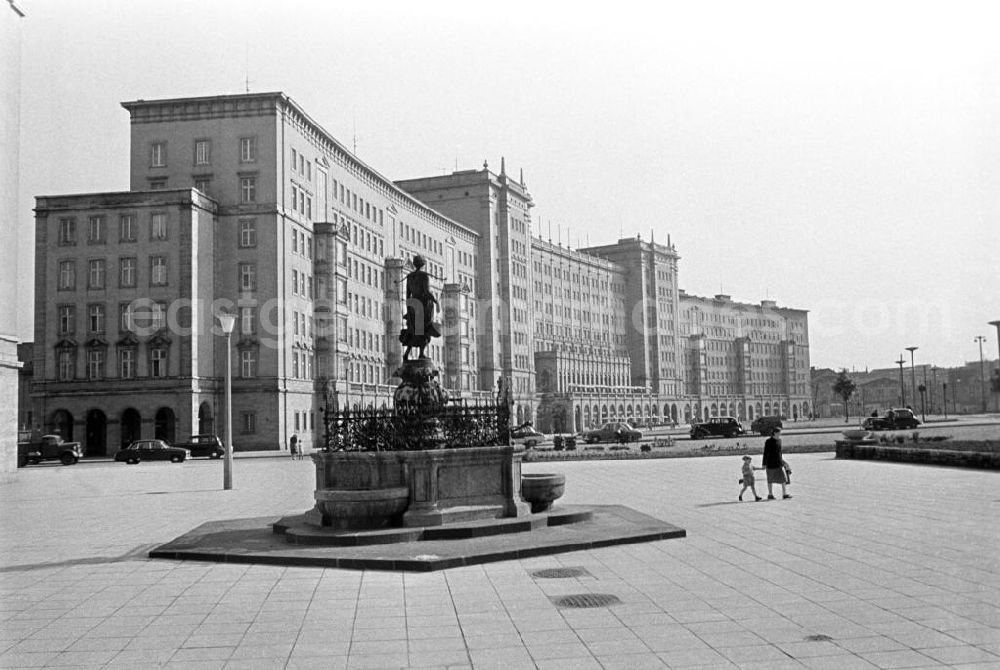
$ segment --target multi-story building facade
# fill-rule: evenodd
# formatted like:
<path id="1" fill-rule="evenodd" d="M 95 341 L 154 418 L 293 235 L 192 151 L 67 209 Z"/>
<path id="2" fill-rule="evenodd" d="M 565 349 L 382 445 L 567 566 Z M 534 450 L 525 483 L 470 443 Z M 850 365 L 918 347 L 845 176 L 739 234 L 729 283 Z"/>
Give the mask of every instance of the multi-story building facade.
<path id="1" fill-rule="evenodd" d="M 0 126 L 0 483 L 12 479 L 16 471 L 18 411 L 14 404 L 19 398 L 19 368 L 18 294 L 21 277 L 18 271 L 19 245 L 21 226 L 19 222 L 19 170 L 20 124 L 21 40 L 24 15 L 15 0 L 9 0 L 5 7 L 0 7 Z"/>
<path id="2" fill-rule="evenodd" d="M 752 305 L 688 296 L 678 288 L 678 255 L 673 245 L 633 239 L 576 251 L 532 237 L 531 198 L 523 179 L 484 168 L 393 183 L 363 163 L 281 92 L 122 103 L 131 115 L 130 192 L 37 198 L 36 311 L 32 394 L 33 412 L 48 428 L 87 442 L 90 453 L 109 453 L 138 435 L 173 438 L 218 429 L 227 342 L 215 326 L 220 310 L 238 316 L 232 339 L 234 444 L 243 449 L 280 449 L 294 433 L 307 448 L 321 439 L 321 410 L 335 389 L 338 402 L 388 402 L 403 352 L 398 337 L 405 307 L 404 280 L 414 253 L 423 255 L 441 306 L 442 336 L 428 349 L 452 395 L 476 396 L 509 382 L 518 420 L 536 420 L 543 429 L 570 430 L 611 418 L 682 420 L 698 415 L 808 414 L 808 331 L 805 311 L 779 308 L 771 302 Z"/>

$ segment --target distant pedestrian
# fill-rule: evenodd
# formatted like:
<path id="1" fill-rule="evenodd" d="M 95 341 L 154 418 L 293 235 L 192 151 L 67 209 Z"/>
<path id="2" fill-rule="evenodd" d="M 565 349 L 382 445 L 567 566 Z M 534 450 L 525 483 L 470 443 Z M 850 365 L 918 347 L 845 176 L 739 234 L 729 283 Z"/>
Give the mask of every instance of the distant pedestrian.
<path id="1" fill-rule="evenodd" d="M 788 478 L 784 466 L 785 465 L 782 454 L 781 437 L 781 427 L 776 427 L 765 443 L 762 461 L 762 465 L 766 472 L 768 489 L 768 500 L 774 500 L 773 489 L 773 484 L 780 482 L 783 500 L 791 498 L 786 489 Z"/>
<path id="2" fill-rule="evenodd" d="M 289 441 L 291 458 L 294 460 L 298 460 L 298 454 L 299 450 L 298 445 L 298 439 L 296 434 L 293 434 Z"/>
<path id="3" fill-rule="evenodd" d="M 739 494 L 739 500 L 742 501 L 743 493 L 749 488 L 754 495 L 756 501 L 762 500 L 755 490 L 755 482 L 754 471 L 759 469 L 752 465 L 752 457 L 749 455 L 743 455 L 742 477 L 739 481 L 743 486 Z"/>

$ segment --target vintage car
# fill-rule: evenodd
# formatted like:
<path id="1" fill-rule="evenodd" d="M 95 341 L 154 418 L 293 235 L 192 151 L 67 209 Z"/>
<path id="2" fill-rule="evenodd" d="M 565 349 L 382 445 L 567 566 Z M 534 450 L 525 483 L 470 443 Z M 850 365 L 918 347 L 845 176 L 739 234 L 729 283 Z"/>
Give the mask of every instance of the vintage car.
<path id="1" fill-rule="evenodd" d="M 174 444 L 173 446 L 178 448 L 187 449 L 190 453 L 190 457 L 206 457 L 214 459 L 221 458 L 225 453 L 225 448 L 220 438 L 213 434 L 202 434 L 198 435 L 192 435 L 188 442 Z"/>
<path id="2" fill-rule="evenodd" d="M 84 456 L 84 450 L 79 442 L 64 442 L 61 436 L 52 434 L 53 435 L 43 435 L 34 440 L 29 439 L 18 443 L 18 467 L 23 467 L 28 464 L 36 464 L 44 460 L 58 460 L 64 465 L 74 465 Z"/>
<path id="3" fill-rule="evenodd" d="M 510 436 L 513 443 L 522 445 L 529 448 L 538 446 L 544 441 L 545 435 L 534 428 L 531 422 L 525 422 L 519 426 L 511 429 Z"/>
<path id="4" fill-rule="evenodd" d="M 711 437 L 724 437 L 728 438 L 743 435 L 745 432 L 741 424 L 736 418 L 728 416 L 721 417 L 712 417 L 705 421 L 694 423 L 690 430 L 690 437 L 693 439 L 701 439 Z"/>
<path id="5" fill-rule="evenodd" d="M 605 424 L 600 428 L 582 432 L 581 436 L 584 441 L 588 443 L 611 442 L 621 443 L 628 442 L 638 442 L 643 436 L 642 432 L 632 427 L 629 423 L 623 422 L 611 422 Z"/>
<path id="6" fill-rule="evenodd" d="M 916 428 L 922 423 L 914 417 L 913 411 L 908 408 L 895 408 L 888 410 L 884 416 L 874 416 L 866 418 L 862 425 L 862 428 L 873 431 L 894 430 L 902 430 Z"/>
<path id="7" fill-rule="evenodd" d="M 142 461 L 155 461 L 159 460 L 180 463 L 190 457 L 190 452 L 186 449 L 170 446 L 165 441 L 157 439 L 141 439 L 133 442 L 128 446 L 118 451 L 115 455 L 114 461 L 136 464 Z"/>

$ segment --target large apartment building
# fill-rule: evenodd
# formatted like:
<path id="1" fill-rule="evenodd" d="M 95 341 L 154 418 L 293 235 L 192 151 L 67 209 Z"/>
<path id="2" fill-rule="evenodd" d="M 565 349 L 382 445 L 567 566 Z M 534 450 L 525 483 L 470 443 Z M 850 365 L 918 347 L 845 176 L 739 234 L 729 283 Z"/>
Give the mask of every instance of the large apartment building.
<path id="1" fill-rule="evenodd" d="M 402 352 L 403 281 L 414 253 L 423 255 L 440 300 L 443 335 L 428 348 L 453 396 L 472 397 L 493 391 L 502 379 L 511 385 L 517 420 L 535 420 L 542 429 L 567 431 L 610 419 L 678 420 L 710 415 L 808 414 L 808 331 L 805 311 L 685 295 L 678 287 L 678 255 L 673 245 L 633 239 L 577 251 L 533 237 L 532 199 L 522 178 L 488 168 L 393 182 L 363 163 L 281 92 L 122 103 L 131 116 L 130 191 L 37 198 L 36 307 L 31 399 L 40 428 L 85 441 L 90 454 L 110 453 L 137 436 L 175 439 L 221 429 L 221 377 L 225 372 L 226 340 L 216 326 L 219 311 L 237 314 L 237 325 L 232 337 L 234 442 L 238 449 L 283 449 L 292 433 L 307 447 L 322 439 L 321 414 L 329 391 L 336 389 L 339 402 L 389 402 Z"/>

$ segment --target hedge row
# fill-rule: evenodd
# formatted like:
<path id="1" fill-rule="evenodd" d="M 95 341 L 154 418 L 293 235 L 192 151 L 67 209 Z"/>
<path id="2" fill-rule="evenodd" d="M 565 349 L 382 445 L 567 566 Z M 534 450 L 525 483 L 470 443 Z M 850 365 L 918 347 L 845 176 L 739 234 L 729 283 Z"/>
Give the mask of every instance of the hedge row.
<path id="1" fill-rule="evenodd" d="M 968 441 L 947 442 L 947 448 L 924 446 L 919 443 L 908 446 L 880 444 L 861 444 L 844 440 L 836 443 L 836 455 L 838 459 L 878 460 L 985 469 L 1000 469 L 1000 443 L 993 441 L 980 442 Z"/>

